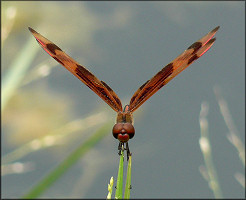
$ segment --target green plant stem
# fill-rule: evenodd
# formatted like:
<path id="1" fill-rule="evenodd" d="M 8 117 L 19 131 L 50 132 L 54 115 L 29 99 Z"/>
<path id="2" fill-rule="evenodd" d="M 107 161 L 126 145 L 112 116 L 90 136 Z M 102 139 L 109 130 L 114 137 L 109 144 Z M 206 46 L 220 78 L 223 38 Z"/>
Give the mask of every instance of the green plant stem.
<path id="1" fill-rule="evenodd" d="M 117 199 L 122 199 L 123 185 L 123 174 L 124 164 L 123 166 L 124 162 L 124 152 L 122 149 L 120 159 L 118 172 L 117 183 L 115 197 Z"/>
<path id="2" fill-rule="evenodd" d="M 132 155 L 130 155 L 129 158 L 128 162 L 127 175 L 125 190 L 124 197 L 126 199 L 130 199 L 131 182 L 131 171 L 132 159 Z"/>

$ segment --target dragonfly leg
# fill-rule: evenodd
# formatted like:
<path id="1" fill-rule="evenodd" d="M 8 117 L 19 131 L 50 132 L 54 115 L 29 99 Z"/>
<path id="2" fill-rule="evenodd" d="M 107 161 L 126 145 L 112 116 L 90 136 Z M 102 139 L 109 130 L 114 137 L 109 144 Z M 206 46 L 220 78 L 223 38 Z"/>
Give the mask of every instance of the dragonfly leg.
<path id="1" fill-rule="evenodd" d="M 121 155 L 123 149 L 124 152 L 124 143 L 123 142 L 119 142 L 118 148 L 119 152 L 118 154 Z"/>
<path id="2" fill-rule="evenodd" d="M 119 143 L 118 147 L 119 153 L 117 154 L 122 155 L 122 150 L 124 153 L 125 149 L 127 153 L 127 162 L 129 160 L 129 156 L 133 155 L 132 154 L 130 151 L 129 147 L 128 142 L 124 143 L 123 142 L 119 142 Z"/>

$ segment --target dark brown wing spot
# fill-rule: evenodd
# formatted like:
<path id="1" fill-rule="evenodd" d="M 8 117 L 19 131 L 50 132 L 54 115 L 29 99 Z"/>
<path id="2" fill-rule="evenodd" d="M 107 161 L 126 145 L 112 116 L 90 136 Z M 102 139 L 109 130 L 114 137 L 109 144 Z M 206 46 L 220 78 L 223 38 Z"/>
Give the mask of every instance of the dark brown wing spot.
<path id="1" fill-rule="evenodd" d="M 78 75 L 81 74 L 83 75 L 81 76 L 93 76 L 94 78 L 94 75 L 87 70 L 82 66 L 77 64 L 77 66 L 76 70 L 75 70 Z"/>
<path id="2" fill-rule="evenodd" d="M 46 48 L 55 55 L 56 55 L 55 50 L 59 50 L 62 51 L 59 47 L 52 43 L 48 43 L 50 44 L 46 44 Z"/>
<path id="3" fill-rule="evenodd" d="M 88 84 L 88 83 L 92 83 L 90 84 L 93 85 L 91 79 L 90 79 L 87 77 L 93 76 L 90 72 L 81 66 L 79 65 L 77 65 L 77 68 L 75 70 L 76 74 L 83 80 L 84 80 L 85 84 L 90 88 L 92 89 Z"/>
<path id="4" fill-rule="evenodd" d="M 105 93 L 105 89 L 99 86 L 95 87 L 97 88 L 97 90 L 101 91 L 99 92 L 103 94 L 103 96 L 104 96 L 109 100 L 111 101 L 108 96 L 106 92 Z"/>
<path id="5" fill-rule="evenodd" d="M 168 77 L 173 71 L 173 63 L 170 63 L 164 67 L 160 72 L 158 72 L 156 76 L 161 75 L 159 74 L 163 75 L 163 76 L 160 81 L 162 81 Z"/>
<path id="6" fill-rule="evenodd" d="M 54 59 L 62 65 L 64 65 L 64 63 L 60 60 L 55 57 L 52 56 Z"/>
<path id="7" fill-rule="evenodd" d="M 188 61 L 188 65 L 194 61 L 199 58 L 196 54 L 192 56 Z"/>
<path id="8" fill-rule="evenodd" d="M 116 101 L 118 105 L 121 105 L 121 102 L 117 96 L 115 96 L 114 91 L 103 81 L 101 81 L 104 86 L 110 91 L 113 97 Z"/>
<path id="9" fill-rule="evenodd" d="M 113 95 L 114 99 L 116 100 L 117 104 L 122 106 L 121 103 L 120 99 L 117 97 Z"/>
<path id="10" fill-rule="evenodd" d="M 150 80 L 146 81 L 138 90 L 139 92 L 137 92 L 137 94 L 132 97 L 130 101 L 130 105 L 133 101 L 134 102 L 135 99 L 138 95 L 140 91 L 144 88 L 144 87 Z"/>
<path id="11" fill-rule="evenodd" d="M 152 90 L 153 86 L 151 86 L 146 88 L 145 88 L 142 94 L 137 101 L 137 102 L 141 101 L 150 90 Z"/>
<path id="12" fill-rule="evenodd" d="M 130 100 L 130 105 L 133 103 L 136 98 L 137 97 L 138 97 L 137 102 L 134 104 L 137 105 L 139 101 L 140 102 L 153 91 L 157 88 L 159 89 L 166 84 L 165 82 L 166 78 L 170 76 L 173 72 L 174 68 L 173 63 L 170 63 L 167 65 L 160 71 L 150 80 L 148 81 L 142 86 L 139 88 L 142 88 L 142 93 L 139 97 L 138 95 L 139 93 L 132 97 L 131 102 Z M 149 83 L 150 81 L 150 85 L 148 87 L 144 88 L 144 85 L 145 87 L 147 83 Z M 155 79 L 157 79 L 159 80 L 155 82 Z M 153 80 L 153 84 L 152 82 Z"/>
<path id="13" fill-rule="evenodd" d="M 103 81 L 101 81 L 104 86 L 110 91 L 114 91 Z"/>
<path id="14" fill-rule="evenodd" d="M 155 79 L 160 79 L 153 85 L 157 85 L 162 82 L 169 76 L 172 74 L 173 70 L 173 63 L 170 63 L 167 65 L 152 78 Z"/>
<path id="15" fill-rule="evenodd" d="M 145 82 L 139 89 L 140 90 L 142 90 L 145 85 L 149 82 L 149 80 Z"/>
<path id="16" fill-rule="evenodd" d="M 138 94 L 137 94 L 133 96 L 130 101 L 130 106 L 132 103 L 132 101 L 133 103 Z"/>
<path id="17" fill-rule="evenodd" d="M 88 87 L 94 91 L 95 91 L 96 88 L 105 98 L 108 103 L 109 101 L 111 105 L 114 104 L 107 94 L 107 92 L 105 92 L 105 88 L 101 87 L 99 87 L 101 86 L 97 84 L 99 83 L 94 83 L 93 80 L 94 77 L 96 77 L 83 67 L 79 65 L 77 65 L 77 68 L 75 70 L 76 74 L 83 80 L 84 80 L 84 82 Z M 110 87 L 108 86 L 107 86 L 108 88 Z M 88 78 L 89 77 L 91 78 Z"/>
<path id="18" fill-rule="evenodd" d="M 200 42 L 196 42 L 194 43 L 189 47 L 187 48 L 190 49 L 194 49 L 193 53 L 197 52 L 202 46 L 202 43 Z"/>
<path id="19" fill-rule="evenodd" d="M 159 72 L 160 74 L 160 72 L 163 73 L 164 76 L 160 79 L 160 81 L 158 81 L 158 85 L 161 81 L 161 84 L 158 86 L 158 89 L 162 88 L 166 83 L 165 81 L 166 79 L 167 78 L 172 74 L 174 70 L 173 68 L 173 66 L 174 68 L 173 63 L 170 63 Z"/>

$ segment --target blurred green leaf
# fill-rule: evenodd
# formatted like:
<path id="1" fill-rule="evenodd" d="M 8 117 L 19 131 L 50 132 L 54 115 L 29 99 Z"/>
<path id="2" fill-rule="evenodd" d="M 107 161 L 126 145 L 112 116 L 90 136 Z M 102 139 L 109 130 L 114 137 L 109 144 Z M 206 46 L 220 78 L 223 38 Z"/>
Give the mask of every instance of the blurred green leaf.
<path id="1" fill-rule="evenodd" d="M 38 45 L 33 45 L 33 37 L 31 39 L 31 35 L 29 40 L 19 54 L 15 59 L 9 69 L 9 70 L 3 78 L 2 83 L 2 94 L 1 103 L 2 113 L 4 109 L 9 100 L 12 96 L 17 88 L 21 85 L 21 82 L 25 76 L 29 68 L 31 67 L 31 63 L 35 57 L 36 53 L 37 53 L 39 48 Z"/>
<path id="2" fill-rule="evenodd" d="M 112 124 L 111 120 L 110 122 L 106 123 L 91 136 L 86 142 L 82 144 L 73 152 L 61 163 L 42 180 L 35 186 L 31 189 L 32 190 L 21 198 L 25 198 L 29 199 L 33 198 L 37 198 L 38 197 L 65 173 L 69 168 L 85 155 L 85 153 L 95 146 L 98 142 L 104 138 L 104 136 L 110 133 L 110 129 L 112 125 Z"/>

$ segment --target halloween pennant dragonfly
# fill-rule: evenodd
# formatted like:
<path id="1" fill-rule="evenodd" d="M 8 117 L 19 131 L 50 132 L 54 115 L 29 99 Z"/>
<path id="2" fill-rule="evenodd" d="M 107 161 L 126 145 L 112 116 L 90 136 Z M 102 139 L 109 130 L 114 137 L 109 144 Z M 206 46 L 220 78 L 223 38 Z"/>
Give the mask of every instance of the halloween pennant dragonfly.
<path id="1" fill-rule="evenodd" d="M 133 124 L 133 118 L 132 113 L 144 103 L 148 99 L 155 93 L 186 68 L 205 53 L 215 42 L 216 38 L 213 37 L 219 29 L 219 25 L 199 40 L 193 44 L 180 55 L 167 65 L 153 77 L 149 80 L 144 83 L 134 94 L 131 99 L 129 105 L 127 105 L 122 109 L 121 101 L 114 91 L 108 86 L 105 82 L 101 81 L 83 66 L 81 65 L 69 56 L 53 43 L 31 28 L 29 27 L 30 31 L 44 50 L 52 57 L 58 62 L 62 65 L 106 102 L 113 110 L 117 112 L 117 116 L 116 123 L 113 128 L 112 132 L 114 137 L 119 140 L 119 153 L 123 150 L 127 150 L 127 157 L 129 157 L 130 153 L 128 145 L 128 140 L 134 137 L 135 131 Z"/>

